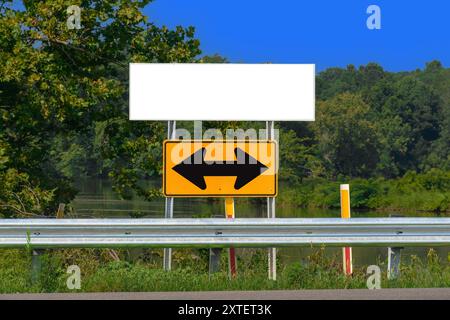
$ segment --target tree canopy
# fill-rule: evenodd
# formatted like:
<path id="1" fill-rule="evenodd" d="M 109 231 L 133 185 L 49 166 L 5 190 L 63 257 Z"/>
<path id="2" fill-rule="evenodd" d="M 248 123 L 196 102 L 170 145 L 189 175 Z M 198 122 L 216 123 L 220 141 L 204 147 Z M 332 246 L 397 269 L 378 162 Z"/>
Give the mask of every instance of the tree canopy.
<path id="1" fill-rule="evenodd" d="M 0 0 L 0 93 L 0 141 L 3 154 L 9 155 L 3 162 L 3 167 L 25 174 L 32 185 L 55 191 L 54 202 L 70 200 L 75 193 L 70 180 L 81 172 L 72 172 L 75 164 L 81 167 L 90 162 L 97 163 L 95 175 L 105 169 L 116 182 L 118 191 L 134 188 L 145 195 L 145 191 L 137 185 L 137 180 L 158 172 L 159 164 L 152 160 L 157 152 L 162 128 L 160 124 L 136 123 L 128 121 L 128 62 L 191 62 L 200 53 L 198 40 L 194 38 L 194 27 L 177 27 L 173 30 L 155 25 L 147 20 L 141 10 L 151 1 L 104 1 L 96 0 L 74 1 L 59 0 L 43 1 L 22 1 L 23 8 L 13 5 L 11 1 Z M 68 29 L 66 22 L 68 17 L 67 8 L 71 5 L 80 5 L 82 14 L 81 29 Z M 51 202 L 45 210 L 53 210 L 56 204 Z"/>
<path id="2" fill-rule="evenodd" d="M 161 144 L 165 134 L 165 123 L 128 121 L 128 66 L 130 62 L 169 62 L 228 63 L 227 59 L 218 54 L 201 57 L 200 42 L 196 39 L 194 27 L 176 27 L 172 29 L 152 23 L 143 13 L 143 8 L 150 4 L 150 0 L 133 1 L 119 0 L 66 0 L 20 1 L 0 0 L 0 151 L 0 215 L 53 213 L 58 203 L 70 201 L 76 193 L 74 181 L 83 177 L 109 177 L 117 193 L 123 197 L 131 197 L 136 194 L 150 201 L 160 193 L 148 186 L 145 181 L 161 175 Z M 450 170 L 450 69 L 445 69 L 439 61 L 430 61 L 423 68 L 409 72 L 388 72 L 375 62 L 357 67 L 350 65 L 345 68 L 330 68 L 316 75 L 316 123 L 281 123 L 280 147 L 281 163 L 280 178 L 297 183 L 308 177 L 324 177 L 334 180 L 344 177 L 378 177 L 395 178 L 411 172 L 423 172 L 435 169 Z M 67 7 L 77 4 L 81 9 L 81 29 L 67 28 Z M 206 122 L 203 127 L 221 129 L 262 125 L 260 123 Z"/>

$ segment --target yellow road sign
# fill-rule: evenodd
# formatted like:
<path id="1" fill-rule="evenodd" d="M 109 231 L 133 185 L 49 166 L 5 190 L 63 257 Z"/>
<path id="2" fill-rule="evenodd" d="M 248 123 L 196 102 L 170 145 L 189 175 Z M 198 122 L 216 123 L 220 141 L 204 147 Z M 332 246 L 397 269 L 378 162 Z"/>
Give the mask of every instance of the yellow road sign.
<path id="1" fill-rule="evenodd" d="M 256 141 L 229 141 L 169 140 L 165 140 L 163 147 L 164 161 L 163 178 L 163 192 L 167 197 L 274 197 L 277 193 L 277 144 L 273 141 L 260 140 Z"/>

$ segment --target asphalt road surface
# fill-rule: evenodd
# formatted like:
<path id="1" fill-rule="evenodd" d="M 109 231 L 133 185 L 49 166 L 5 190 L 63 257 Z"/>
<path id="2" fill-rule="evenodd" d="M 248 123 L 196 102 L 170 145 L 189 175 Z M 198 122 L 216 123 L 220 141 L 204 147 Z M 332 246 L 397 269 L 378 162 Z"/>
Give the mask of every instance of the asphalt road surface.
<path id="1" fill-rule="evenodd" d="M 342 299 L 347 300 L 450 300 L 450 288 L 429 288 L 425 289 L 417 288 L 411 289 L 383 289 L 377 290 L 359 289 L 313 290 L 284 290 L 262 291 L 214 291 L 192 292 L 126 292 L 104 293 L 51 293 L 29 294 L 0 294 L 0 300 L 94 300 L 338 300 Z"/>

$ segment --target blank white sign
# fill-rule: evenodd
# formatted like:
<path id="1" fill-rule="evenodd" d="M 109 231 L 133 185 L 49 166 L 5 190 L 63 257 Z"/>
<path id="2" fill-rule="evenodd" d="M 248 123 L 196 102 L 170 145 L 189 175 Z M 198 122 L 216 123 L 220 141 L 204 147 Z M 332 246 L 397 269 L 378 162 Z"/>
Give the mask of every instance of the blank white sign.
<path id="1" fill-rule="evenodd" d="M 315 115 L 315 65 L 311 64 L 204 64 L 200 63 L 186 64 L 171 64 L 133 63 L 130 67 L 130 107 L 129 114 L 130 120 L 228 120 L 257 121 L 261 120 L 286 121 L 314 121 Z"/>

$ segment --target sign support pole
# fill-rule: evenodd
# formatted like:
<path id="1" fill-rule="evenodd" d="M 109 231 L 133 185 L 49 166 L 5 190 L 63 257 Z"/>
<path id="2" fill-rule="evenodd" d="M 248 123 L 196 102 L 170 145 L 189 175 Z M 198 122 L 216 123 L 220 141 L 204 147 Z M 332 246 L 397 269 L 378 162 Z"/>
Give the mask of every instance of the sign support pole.
<path id="1" fill-rule="evenodd" d="M 172 197 L 166 197 L 165 200 L 165 218 L 173 218 L 173 214 L 174 198 Z M 164 252 L 163 263 L 164 270 L 169 271 L 171 270 L 171 263 L 172 249 L 170 248 L 164 248 Z M 168 121 L 167 139 L 171 140 L 175 139 L 176 133 L 176 121 Z"/>
<path id="2" fill-rule="evenodd" d="M 230 247 L 228 256 L 229 262 L 229 277 L 231 278 L 236 276 L 237 270 L 237 261 L 234 247 Z M 229 219 L 234 219 L 235 217 L 234 202 L 234 198 L 228 197 L 226 198 L 225 199 L 225 208 L 226 218 Z"/>
<path id="3" fill-rule="evenodd" d="M 277 252 L 276 248 L 268 248 L 268 276 L 269 280 L 276 280 L 276 258 Z M 275 197 L 267 197 L 267 218 L 276 218 L 276 212 Z M 266 121 L 266 134 L 267 140 L 275 140 L 275 134 L 274 121 Z"/>

